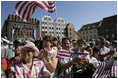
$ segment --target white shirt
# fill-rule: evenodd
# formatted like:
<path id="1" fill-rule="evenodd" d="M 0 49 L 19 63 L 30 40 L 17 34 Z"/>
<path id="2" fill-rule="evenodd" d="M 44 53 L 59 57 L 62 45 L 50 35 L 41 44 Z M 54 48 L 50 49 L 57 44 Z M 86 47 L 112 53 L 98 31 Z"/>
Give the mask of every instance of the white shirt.
<path id="1" fill-rule="evenodd" d="M 92 63 L 97 67 L 98 66 L 98 62 L 96 58 L 94 57 L 93 57 L 90 59 L 90 63 Z"/>
<path id="2" fill-rule="evenodd" d="M 108 48 L 104 46 L 105 47 L 100 49 L 100 53 L 101 55 L 106 54 L 109 52 L 110 52 L 110 48 Z"/>

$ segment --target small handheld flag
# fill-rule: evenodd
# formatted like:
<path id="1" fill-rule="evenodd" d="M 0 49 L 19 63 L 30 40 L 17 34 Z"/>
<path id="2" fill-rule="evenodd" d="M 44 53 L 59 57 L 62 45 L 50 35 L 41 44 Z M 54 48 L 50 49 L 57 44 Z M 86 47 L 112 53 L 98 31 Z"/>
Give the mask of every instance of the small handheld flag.
<path id="1" fill-rule="evenodd" d="M 67 50 L 63 49 L 58 52 L 56 57 L 59 58 L 63 58 L 68 57 L 73 58 L 77 56 L 82 57 L 84 57 L 89 54 L 83 53 L 72 53 Z"/>

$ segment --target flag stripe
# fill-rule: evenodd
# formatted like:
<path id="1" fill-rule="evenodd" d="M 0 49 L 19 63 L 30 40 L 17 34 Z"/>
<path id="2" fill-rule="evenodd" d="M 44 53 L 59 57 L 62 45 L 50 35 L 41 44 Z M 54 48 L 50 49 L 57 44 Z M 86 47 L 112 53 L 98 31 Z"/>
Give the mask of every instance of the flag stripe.
<path id="1" fill-rule="evenodd" d="M 53 13 L 56 9 L 54 2 L 54 1 L 49 2 L 51 1 L 19 1 L 16 5 L 14 9 L 14 11 L 22 20 L 27 22 L 36 9 L 37 8 L 39 7 L 48 12 Z"/>
<path id="2" fill-rule="evenodd" d="M 28 20 L 30 17 L 34 12 L 36 8 L 36 5 L 34 3 L 30 8 L 28 12 L 27 10 L 28 14 L 25 15 L 27 15 L 26 19 Z"/>
<path id="3" fill-rule="evenodd" d="M 56 6 L 54 4 L 50 5 L 45 1 L 42 1 L 42 2 L 47 8 L 52 9 Z"/>
<path id="4" fill-rule="evenodd" d="M 102 62 L 101 66 L 102 64 L 101 68 L 98 73 L 101 73 L 97 76 L 100 77 L 103 72 L 104 68 L 104 62 Z"/>
<path id="5" fill-rule="evenodd" d="M 34 4 L 30 2 L 26 7 L 23 13 L 23 20 L 26 16 L 28 12 L 29 14 L 29 8 L 30 10 L 33 4 L 34 6 Z"/>
<path id="6" fill-rule="evenodd" d="M 58 55 L 55 57 L 62 59 L 60 58 L 65 58 L 65 56 L 63 56 Z"/>
<path id="7" fill-rule="evenodd" d="M 22 17 L 23 12 L 27 5 L 28 1 L 27 1 L 23 2 L 23 3 L 20 8 L 18 12 L 20 16 L 21 15 Z"/>
<path id="8" fill-rule="evenodd" d="M 60 53 L 58 53 L 58 55 L 63 56 L 70 57 L 70 54 Z"/>
<path id="9" fill-rule="evenodd" d="M 15 14 L 17 10 L 17 8 L 20 4 L 22 1 L 19 1 L 16 5 L 14 9 Z"/>
<path id="10" fill-rule="evenodd" d="M 96 71 L 93 73 L 93 76 L 92 76 L 93 78 L 110 78 L 110 77 L 115 77 L 115 78 L 118 77 L 116 76 L 117 73 L 116 73 L 117 72 L 116 66 L 117 67 L 117 63 L 115 61 L 111 60 L 111 61 L 104 61 L 104 62 L 100 62 L 99 66 L 97 68 Z M 115 73 L 116 73 L 116 74 Z"/>
<path id="11" fill-rule="evenodd" d="M 32 1 L 35 3 L 41 8 L 46 11 L 51 13 L 55 11 L 55 8 L 49 9 L 41 2 L 39 1 Z"/>
<path id="12" fill-rule="evenodd" d="M 49 5 L 52 5 L 56 3 L 53 1 L 48 1 Z"/>

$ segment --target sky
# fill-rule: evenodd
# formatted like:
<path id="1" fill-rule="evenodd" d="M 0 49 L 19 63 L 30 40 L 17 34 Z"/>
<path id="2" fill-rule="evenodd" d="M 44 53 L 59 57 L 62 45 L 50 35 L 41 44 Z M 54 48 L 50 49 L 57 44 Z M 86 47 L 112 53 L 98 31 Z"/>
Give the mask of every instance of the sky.
<path id="1" fill-rule="evenodd" d="M 37 8 L 33 15 L 32 14 L 31 18 L 35 18 L 40 19 L 45 15 L 50 15 L 54 20 L 58 17 L 60 17 L 64 19 L 67 24 L 70 23 L 72 23 L 74 25 L 75 29 L 75 31 L 78 31 L 82 26 L 83 25 L 84 25 L 100 21 L 104 18 L 107 17 L 112 16 L 117 14 L 117 1 L 56 1 L 57 15 L 56 17 L 56 12 L 52 13 L 49 13 L 45 11 L 40 8 Z M 7 18 L 9 14 L 17 15 L 13 12 L 15 6 L 18 1 L 1 1 L 1 29 L 2 29 L 4 22 Z"/>

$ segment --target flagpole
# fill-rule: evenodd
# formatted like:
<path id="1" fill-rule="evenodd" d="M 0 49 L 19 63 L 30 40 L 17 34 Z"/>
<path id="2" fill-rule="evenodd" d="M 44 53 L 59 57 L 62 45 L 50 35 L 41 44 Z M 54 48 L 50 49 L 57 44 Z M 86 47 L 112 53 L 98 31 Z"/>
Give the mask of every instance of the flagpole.
<path id="1" fill-rule="evenodd" d="M 56 1 L 55 2 L 56 11 L 55 12 L 56 18 L 58 18 L 57 12 Z"/>

